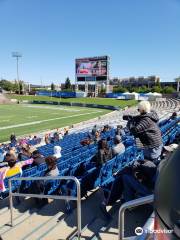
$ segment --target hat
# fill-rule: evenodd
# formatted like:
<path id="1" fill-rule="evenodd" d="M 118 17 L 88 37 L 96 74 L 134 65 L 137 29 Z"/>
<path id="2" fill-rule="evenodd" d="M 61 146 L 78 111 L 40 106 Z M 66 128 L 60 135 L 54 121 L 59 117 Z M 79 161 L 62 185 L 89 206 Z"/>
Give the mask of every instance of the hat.
<path id="1" fill-rule="evenodd" d="M 55 158 L 60 158 L 61 156 L 61 147 L 59 146 L 54 146 L 54 155 L 53 156 L 57 157 Z"/>
<path id="2" fill-rule="evenodd" d="M 36 150 L 32 152 L 33 157 L 34 156 L 39 154 L 41 153 L 37 150 Z"/>
<path id="3" fill-rule="evenodd" d="M 116 135 L 115 138 L 115 140 L 121 142 L 122 140 L 120 135 Z"/>
<path id="4" fill-rule="evenodd" d="M 164 146 L 164 149 L 169 152 L 173 152 L 174 150 L 178 148 L 178 144 L 170 144 L 172 145 Z"/>

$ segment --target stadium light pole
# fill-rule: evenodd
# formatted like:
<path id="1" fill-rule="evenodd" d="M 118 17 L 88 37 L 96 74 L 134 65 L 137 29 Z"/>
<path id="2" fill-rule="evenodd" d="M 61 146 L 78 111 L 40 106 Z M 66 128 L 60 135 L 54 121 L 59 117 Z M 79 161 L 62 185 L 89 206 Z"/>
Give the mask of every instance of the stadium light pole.
<path id="1" fill-rule="evenodd" d="M 19 95 L 20 93 L 20 87 L 19 74 L 19 58 L 23 57 L 21 56 L 23 55 L 18 52 L 12 52 L 12 57 L 16 58 L 16 62 L 17 66 L 16 65 L 17 69 L 17 80 L 19 88 Z"/>
<path id="2" fill-rule="evenodd" d="M 177 92 L 179 92 L 180 84 L 180 75 L 179 77 L 174 80 L 177 82 Z"/>

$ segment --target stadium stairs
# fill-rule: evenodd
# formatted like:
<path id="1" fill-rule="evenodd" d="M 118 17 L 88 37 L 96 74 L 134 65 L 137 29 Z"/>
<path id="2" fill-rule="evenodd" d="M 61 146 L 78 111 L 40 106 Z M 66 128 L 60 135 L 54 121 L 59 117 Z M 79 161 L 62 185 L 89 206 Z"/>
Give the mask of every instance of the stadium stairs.
<path id="1" fill-rule="evenodd" d="M 27 198 L 20 198 L 20 203 L 13 197 L 14 207 L 13 213 L 14 225 L 12 228 L 10 224 L 9 198 L 0 201 L 0 235 L 3 240 L 17 239 L 18 240 L 61 240 L 68 239 L 73 240 L 77 239 L 75 235 L 77 223 L 76 218 L 76 203 L 72 203 L 73 211 L 68 215 L 65 210 L 65 204 L 64 200 L 49 200 L 50 203 L 41 208 L 38 208 L 33 199 Z M 82 197 L 82 239 L 97 240 L 116 240 L 118 232 L 118 211 L 121 204 L 120 202 L 116 202 L 113 206 L 108 206 L 107 208 L 113 219 L 108 222 L 105 220 L 99 208 L 99 206 L 102 200 L 102 194 L 98 187 L 97 187 L 88 191 L 88 197 Z M 127 211 L 125 215 L 125 235 L 126 237 L 134 235 L 134 229 L 138 226 L 142 227 L 152 212 L 152 206 L 150 205 L 136 208 L 131 211 Z M 160 114 L 162 120 L 176 110 L 179 110 L 179 101 L 172 99 L 162 102 L 155 102 L 151 104 Z M 165 143 L 170 139 L 173 141 L 175 133 L 174 132 L 174 126 L 171 122 L 162 126 L 162 131 L 165 137 Z M 42 152 L 46 149 L 49 155 L 53 149 L 53 145 L 47 145 L 41 148 Z M 119 117 L 119 122 L 121 119 L 121 113 L 116 113 Z M 80 133 L 80 136 L 84 137 L 87 133 Z M 76 134 L 74 134 L 74 139 L 76 139 Z M 131 113 L 135 112 L 135 108 Z M 144 211 L 145 207 L 147 211 Z"/>

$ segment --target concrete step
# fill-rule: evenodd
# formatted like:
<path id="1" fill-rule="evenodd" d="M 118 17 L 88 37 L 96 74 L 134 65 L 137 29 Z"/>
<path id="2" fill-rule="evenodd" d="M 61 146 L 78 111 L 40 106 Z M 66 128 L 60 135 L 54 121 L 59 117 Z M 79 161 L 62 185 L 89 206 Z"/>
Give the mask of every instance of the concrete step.
<path id="1" fill-rule="evenodd" d="M 56 224 L 51 230 L 51 231 L 46 232 L 37 240 L 54 240 L 59 239 L 57 240 L 66 239 L 72 239 L 72 235 L 73 236 L 77 229 L 77 223 L 76 218 L 77 220 L 76 213 L 76 209 L 75 208 L 71 215 L 69 215 Z M 82 200 L 82 228 L 86 227 L 90 222 L 94 221 L 95 217 L 100 215 L 99 205 L 101 201 L 101 194 L 97 191 L 92 194 L 86 200 Z"/>
<path id="2" fill-rule="evenodd" d="M 33 208 L 32 200 L 30 199 L 26 199 L 28 200 L 22 200 L 24 201 L 20 203 L 22 204 L 16 205 L 13 209 L 13 214 L 14 226 L 20 224 L 26 219 L 34 212 L 32 211 L 37 211 L 37 209 L 35 208 Z M 12 228 L 11 226 L 10 219 L 10 211 L 11 210 L 7 209 L 0 215 L 0 234 L 2 234 L 6 232 Z"/>
<path id="3" fill-rule="evenodd" d="M 52 202 L 46 205 L 41 209 L 39 209 L 36 211 L 35 212 L 35 208 L 28 218 L 25 218 L 23 222 L 20 223 L 22 224 L 17 224 L 13 227 L 11 228 L 7 231 L 2 234 L 2 236 L 3 240 L 16 239 L 20 240 L 21 239 L 25 239 L 23 238 L 31 232 L 32 232 L 32 229 L 36 229 L 39 225 L 44 224 L 53 216 L 53 217 L 61 210 L 59 207 L 59 202 L 55 201 L 50 201 Z"/>

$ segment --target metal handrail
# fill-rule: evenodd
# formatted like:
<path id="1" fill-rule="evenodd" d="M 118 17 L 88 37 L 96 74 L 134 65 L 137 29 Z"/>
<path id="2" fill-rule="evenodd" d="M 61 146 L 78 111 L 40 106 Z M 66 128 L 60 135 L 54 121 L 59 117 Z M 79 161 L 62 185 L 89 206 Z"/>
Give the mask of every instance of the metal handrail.
<path id="1" fill-rule="evenodd" d="M 81 194 L 80 184 L 79 180 L 75 177 L 71 176 L 58 176 L 56 177 L 25 177 L 13 178 L 9 179 L 9 198 L 11 221 L 11 225 L 13 228 L 13 196 L 24 197 L 46 198 L 57 199 L 64 200 L 68 200 L 77 201 L 77 235 L 79 240 L 81 236 Z M 50 180 L 72 180 L 76 183 L 77 189 L 77 195 L 76 197 L 66 196 L 48 195 L 37 194 L 19 193 L 13 193 L 12 190 L 12 181 L 15 181 L 13 180 L 20 181 L 39 180 L 45 180 L 43 181 Z"/>
<path id="2" fill-rule="evenodd" d="M 123 240 L 124 238 L 124 214 L 126 210 L 127 209 L 128 209 L 142 205 L 146 204 L 151 203 L 154 201 L 154 195 L 150 195 L 145 197 L 139 198 L 131 201 L 125 202 L 127 203 L 122 204 L 119 210 L 118 223 L 118 240 Z"/>

